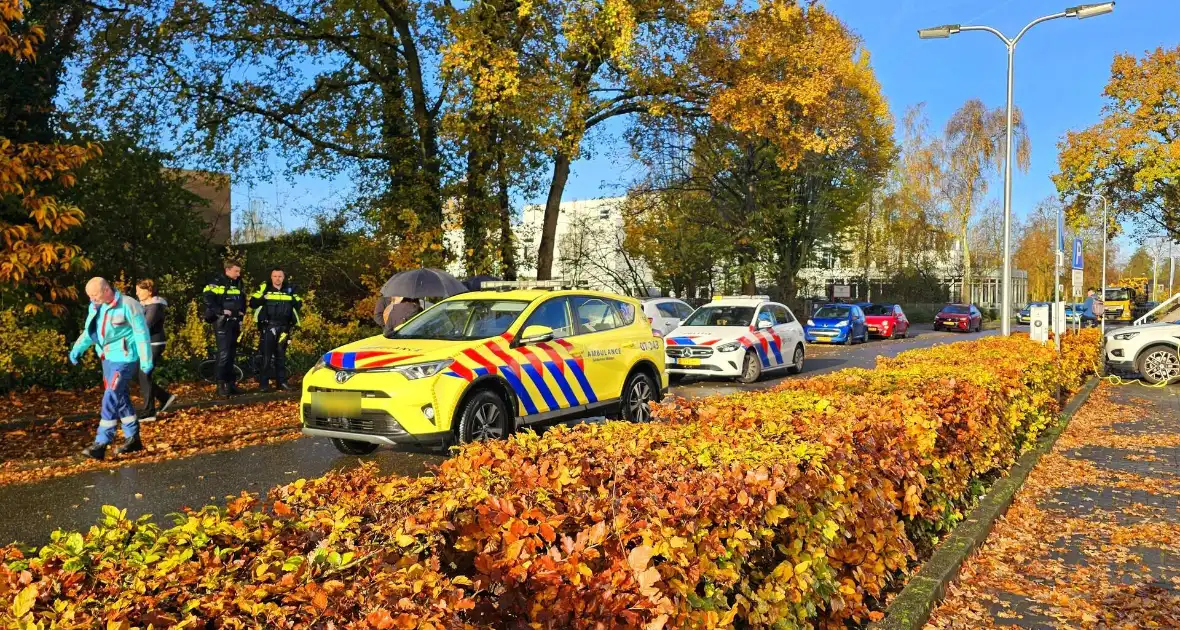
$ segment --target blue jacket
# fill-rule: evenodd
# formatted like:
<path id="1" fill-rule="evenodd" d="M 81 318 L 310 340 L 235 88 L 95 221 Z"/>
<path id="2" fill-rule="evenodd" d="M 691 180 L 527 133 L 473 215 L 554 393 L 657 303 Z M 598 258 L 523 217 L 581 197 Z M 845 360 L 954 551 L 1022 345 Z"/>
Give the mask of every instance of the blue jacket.
<path id="1" fill-rule="evenodd" d="M 83 331 L 75 342 L 70 353 L 70 360 L 76 362 L 92 345 L 101 359 L 113 362 L 126 363 L 139 362 L 143 372 L 149 372 L 154 368 L 150 346 L 150 335 L 141 303 L 115 290 L 113 301 L 108 304 L 96 305 L 91 303 Z"/>
<path id="2" fill-rule="evenodd" d="M 1094 311 L 1094 296 L 1090 296 L 1084 299 L 1082 317 L 1089 319 L 1097 317 Z"/>

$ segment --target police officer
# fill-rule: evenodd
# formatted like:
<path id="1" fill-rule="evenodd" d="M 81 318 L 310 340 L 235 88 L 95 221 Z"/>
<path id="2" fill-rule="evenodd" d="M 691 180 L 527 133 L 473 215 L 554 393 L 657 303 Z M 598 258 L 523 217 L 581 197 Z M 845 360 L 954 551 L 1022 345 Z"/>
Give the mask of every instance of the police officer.
<path id="1" fill-rule="evenodd" d="M 261 392 L 270 391 L 270 381 L 274 380 L 275 386 L 283 390 L 290 390 L 291 386 L 287 382 L 287 374 L 285 366 L 285 355 L 290 334 L 293 328 L 299 325 L 302 299 L 287 282 L 284 270 L 277 267 L 271 270 L 269 282 L 263 282 L 251 296 L 250 307 L 254 309 L 255 319 L 260 329 L 261 345 L 260 349 L 263 360 L 263 365 L 259 379 Z"/>
<path id="2" fill-rule="evenodd" d="M 235 382 L 236 377 L 234 368 L 238 338 L 240 333 L 241 321 L 246 311 L 247 303 L 240 278 L 241 274 L 241 263 L 228 259 L 223 265 L 224 273 L 209 283 L 204 289 L 205 321 L 213 325 L 218 348 L 217 363 L 217 395 L 222 396 L 240 394 Z"/>

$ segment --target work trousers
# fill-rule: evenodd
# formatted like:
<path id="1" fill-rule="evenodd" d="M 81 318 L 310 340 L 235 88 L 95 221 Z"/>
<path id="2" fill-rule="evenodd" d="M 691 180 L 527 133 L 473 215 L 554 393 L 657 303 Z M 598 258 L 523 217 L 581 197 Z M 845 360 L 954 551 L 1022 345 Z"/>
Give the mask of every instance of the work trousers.
<path id="1" fill-rule="evenodd" d="M 218 351 L 217 358 L 217 378 L 218 382 L 230 384 L 235 383 L 237 379 L 234 368 L 237 348 L 237 342 L 240 331 L 240 320 L 232 317 L 220 320 L 215 332 Z"/>
<path id="2" fill-rule="evenodd" d="M 286 382 L 288 376 L 285 364 L 285 356 L 289 338 L 288 328 L 283 327 L 267 327 L 262 330 L 260 352 L 263 359 L 263 363 L 259 377 L 259 383 L 264 385 L 273 378 L 278 385 Z"/>
<path id="3" fill-rule="evenodd" d="M 101 445 L 111 444 L 116 436 L 116 428 L 121 423 L 125 440 L 137 435 L 139 431 L 138 420 L 130 398 L 130 384 L 139 368 L 138 363 L 115 362 L 103 360 L 104 395 L 102 400 L 101 417 L 95 443 Z"/>

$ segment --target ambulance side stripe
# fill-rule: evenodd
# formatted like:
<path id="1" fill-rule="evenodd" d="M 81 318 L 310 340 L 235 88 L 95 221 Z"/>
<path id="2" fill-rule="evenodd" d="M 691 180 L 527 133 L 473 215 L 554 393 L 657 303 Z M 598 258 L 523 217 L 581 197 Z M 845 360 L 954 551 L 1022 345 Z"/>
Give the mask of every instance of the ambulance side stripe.
<path id="1" fill-rule="evenodd" d="M 566 374 L 561 371 L 554 362 L 545 362 L 544 365 L 557 383 L 568 403 L 570 407 L 575 407 L 581 404 L 569 383 Z M 586 390 L 583 390 L 587 392 L 588 399 L 593 395 Z"/>
<path id="2" fill-rule="evenodd" d="M 552 394 L 548 385 L 545 381 L 542 374 L 530 364 L 525 364 L 522 367 L 532 380 L 536 388 L 544 400 L 549 410 L 555 410 L 561 408 Z"/>
<path id="3" fill-rule="evenodd" d="M 538 414 L 538 411 L 533 401 L 531 396 L 520 380 L 512 370 L 500 370 L 500 373 L 514 390 L 525 409 L 526 413 L 530 415 Z"/>
<path id="4" fill-rule="evenodd" d="M 587 379 L 583 369 L 575 359 L 566 359 L 565 364 L 574 375 L 586 396 L 588 405 L 598 401 L 591 386 Z"/>

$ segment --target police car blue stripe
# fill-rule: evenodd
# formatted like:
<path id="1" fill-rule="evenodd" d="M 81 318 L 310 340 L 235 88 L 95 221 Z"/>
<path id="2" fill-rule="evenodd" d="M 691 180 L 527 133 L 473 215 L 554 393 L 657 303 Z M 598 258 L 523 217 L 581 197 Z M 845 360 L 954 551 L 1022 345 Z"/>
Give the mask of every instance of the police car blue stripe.
<path id="1" fill-rule="evenodd" d="M 672 337 L 670 341 L 673 341 L 675 345 L 695 345 L 695 341 L 690 338 L 686 337 Z"/>
<path id="2" fill-rule="evenodd" d="M 777 342 L 772 339 L 768 339 L 768 344 L 773 353 L 777 363 L 782 365 L 783 360 L 779 345 Z"/>
<path id="3" fill-rule="evenodd" d="M 521 382 L 511 370 L 505 369 L 498 371 L 514 390 L 524 407 L 527 414 L 531 415 L 539 413 L 529 393 Z"/>
<path id="4" fill-rule="evenodd" d="M 553 361 L 544 362 L 544 365 L 559 386 L 570 407 L 575 407 L 580 404 L 565 375 L 564 375 Z"/>
<path id="5" fill-rule="evenodd" d="M 753 345 L 762 363 L 763 367 L 769 367 L 769 361 L 768 357 L 766 353 L 763 349 L 760 343 L 756 342 Z"/>
<path id="6" fill-rule="evenodd" d="M 565 359 L 566 365 L 574 375 L 585 394 L 587 399 L 587 403 L 590 404 L 597 402 L 597 399 L 592 388 L 589 383 L 584 372 L 574 359 Z"/>
<path id="7" fill-rule="evenodd" d="M 533 366 L 527 363 L 522 365 L 523 370 L 528 373 L 534 384 L 544 400 L 549 410 L 554 410 L 560 408 L 549 387 L 545 382 L 541 373 Z"/>

